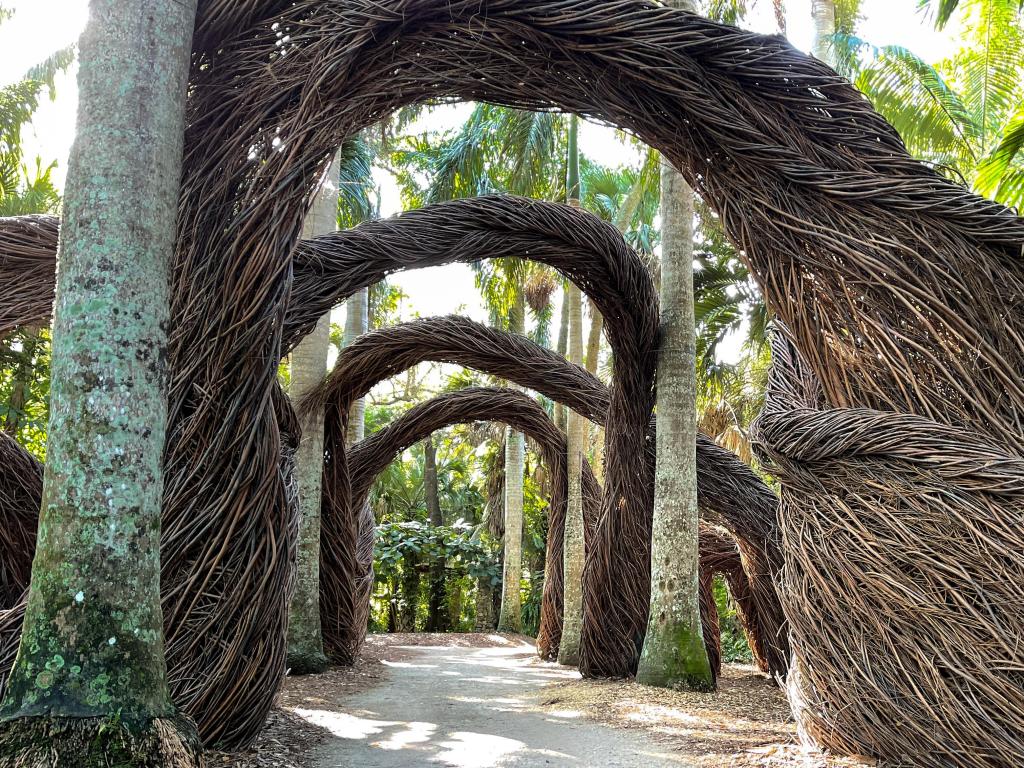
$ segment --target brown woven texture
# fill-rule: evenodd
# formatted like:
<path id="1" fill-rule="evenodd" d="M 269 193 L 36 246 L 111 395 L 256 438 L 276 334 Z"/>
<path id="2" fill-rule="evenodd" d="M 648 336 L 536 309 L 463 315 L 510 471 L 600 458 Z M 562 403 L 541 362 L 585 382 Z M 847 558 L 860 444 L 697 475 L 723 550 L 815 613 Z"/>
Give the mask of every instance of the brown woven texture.
<path id="1" fill-rule="evenodd" d="M 13 217 L 0 217 L 0 338 L 18 326 L 49 324 L 52 309 L 56 274 L 56 256 L 59 219 L 51 214 Z"/>
<path id="2" fill-rule="evenodd" d="M 369 332 L 342 351 L 331 374 L 307 396 L 303 409 L 324 408 L 326 428 L 325 508 L 344 509 L 349 494 L 335 491 L 345 481 L 343 463 L 339 458 L 351 404 L 378 383 L 424 361 L 445 362 L 472 368 L 508 380 L 563 403 L 592 420 L 604 424 L 608 415 L 609 389 L 593 375 L 524 337 L 498 330 L 455 315 L 423 319 Z M 700 434 L 697 447 L 699 500 L 702 516 L 731 530 L 749 555 L 743 559 L 751 574 L 750 601 L 744 620 L 762 668 L 784 677 L 789 654 L 785 620 L 774 588 L 773 573 L 758 566 L 770 562 L 781 563 L 775 517 L 776 498 L 767 486 L 732 454 Z M 554 504 L 550 515 L 546 562 L 547 570 L 537 650 L 544 659 L 556 657 L 562 622 L 562 545 L 564 522 L 561 505 Z M 339 522 L 350 518 L 338 516 L 337 528 L 321 544 L 337 561 L 326 569 L 346 573 L 352 572 L 353 552 L 361 531 Z M 654 435 L 647 440 L 645 483 L 653 485 Z M 645 509 L 643 522 L 645 534 L 649 539 L 653 509 Z M 596 481 L 584 488 L 585 494 L 601 493 Z M 597 514 L 587 518 L 596 526 Z M 335 578 L 332 574 L 323 573 L 321 579 Z"/>
<path id="3" fill-rule="evenodd" d="M 488 100 L 525 108 L 561 108 L 618 124 L 664 152 L 715 210 L 752 268 L 774 313 L 788 324 L 831 406 L 903 411 L 976 430 L 994 444 L 1018 451 L 1022 440 L 1020 261 L 1024 223 L 1004 208 L 974 196 L 911 159 L 895 133 L 846 82 L 781 39 L 740 31 L 641 0 L 559 0 L 538 4 L 509 0 L 203 0 L 200 5 L 189 106 L 173 305 L 171 421 L 166 460 L 169 606 L 175 617 L 168 650 L 175 660 L 186 650 L 200 652 L 191 678 L 203 733 L 237 744 L 252 736 L 266 713 L 283 664 L 282 597 L 287 579 L 287 514 L 278 460 L 278 434 L 270 398 L 289 287 L 291 253 L 314 189 L 341 141 L 406 104 L 450 97 Z M 604 512 L 589 574 L 628 576 L 619 557 L 639 547 L 618 528 L 621 516 Z M 623 673 L 635 655 L 623 627 L 635 623 L 631 614 L 605 656 L 584 659 L 593 671 Z M 637 601 L 620 585 L 623 609 Z"/>
<path id="4" fill-rule="evenodd" d="M 353 229 L 303 242 L 296 255 L 296 272 L 305 276 L 296 283 L 286 324 L 286 344 L 313 326 L 317 315 L 355 291 L 397 270 L 516 255 L 552 266 L 578 285 L 596 303 L 605 320 L 605 329 L 614 354 L 613 382 L 607 416 L 604 500 L 599 531 L 585 568 L 584 580 L 595 585 L 584 592 L 585 607 L 580 669 L 586 674 L 626 675 L 634 671 L 645 630 L 649 598 L 650 536 L 644 525 L 653 487 L 644 482 L 646 428 L 653 407 L 654 349 L 657 332 L 657 300 L 648 270 L 615 228 L 590 214 L 567 206 L 507 196 L 489 196 L 438 204 L 390 219 L 366 222 Z"/>
<path id="5" fill-rule="evenodd" d="M 1024 654 L 1018 641 L 1024 634 L 1024 461 L 1001 448 L 990 436 L 912 415 L 864 409 L 828 409 L 815 373 L 782 334 L 773 345 L 774 364 L 766 407 L 756 428 L 756 447 L 782 482 L 781 515 L 786 574 L 780 594 L 791 623 L 795 663 L 789 682 L 791 702 L 800 728 L 819 744 L 841 752 L 877 755 L 895 763 L 902 758 L 921 765 L 978 767 L 1024 765 Z"/>
<path id="6" fill-rule="evenodd" d="M 10 609 L 17 603 L 29 584 L 37 534 L 38 518 L 42 495 L 42 465 L 7 433 L 0 431 L 0 610 Z"/>

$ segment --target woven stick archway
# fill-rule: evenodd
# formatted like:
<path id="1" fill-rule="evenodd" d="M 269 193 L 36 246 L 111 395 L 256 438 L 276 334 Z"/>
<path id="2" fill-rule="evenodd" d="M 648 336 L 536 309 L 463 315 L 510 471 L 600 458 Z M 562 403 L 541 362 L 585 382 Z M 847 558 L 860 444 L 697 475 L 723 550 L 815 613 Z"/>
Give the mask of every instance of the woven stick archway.
<path id="1" fill-rule="evenodd" d="M 645 433 L 652 409 L 657 315 L 657 300 L 648 270 L 614 227 L 583 211 L 565 206 L 509 196 L 487 196 L 433 205 L 390 219 L 364 222 L 354 229 L 303 241 L 296 255 L 296 272 L 315 277 L 297 280 L 285 324 L 286 334 L 304 332 L 315 319 L 314 314 L 395 270 L 506 256 L 519 256 L 555 267 L 593 299 L 605 319 L 605 328 L 614 354 L 613 381 L 607 419 L 605 484 L 600 529 L 585 569 L 585 581 L 595 586 L 584 591 L 584 633 L 592 649 L 580 669 L 589 674 L 629 674 L 635 666 L 646 625 L 649 597 L 650 540 L 644 522 L 653 487 L 644 482 Z"/>
<path id="2" fill-rule="evenodd" d="M 289 273 L 289 254 L 313 189 L 341 140 L 405 103 L 449 96 L 486 99 L 524 107 L 561 107 L 608 120 L 641 136 L 668 156 L 716 210 L 754 269 L 770 306 L 788 322 L 833 406 L 859 405 L 915 411 L 941 421 L 969 424 L 1006 445 L 1020 448 L 1022 399 L 1016 373 L 1021 369 L 1020 256 L 1024 223 L 999 206 L 982 201 L 911 160 L 891 128 L 825 66 L 796 52 L 783 41 L 731 29 L 640 0 L 524 4 L 513 0 L 353 0 L 340 7 L 320 0 L 205 0 L 200 5 L 181 204 L 171 359 L 174 381 L 167 462 L 172 536 L 183 553 L 175 598 L 187 613 L 199 602 L 222 609 L 225 619 L 203 642 L 217 673 L 209 678 L 211 722 L 224 715 L 215 735 L 242 742 L 262 720 L 271 695 L 246 675 L 233 679 L 231 666 L 242 659 L 280 669 L 284 653 L 245 655 L 258 630 L 280 631 L 277 572 L 258 580 L 242 563 L 251 552 L 277 567 L 288 544 L 274 535 L 286 518 L 276 454 L 276 430 L 267 393 L 273 381 Z M 234 530 L 227 552 L 204 552 L 200 543 L 227 537 Z M 186 487 L 200 477 L 199 504 L 188 506 Z M 974 380 L 978 391 L 964 393 L 964 382 Z M 181 631 L 203 630 L 198 620 Z"/>
<path id="3" fill-rule="evenodd" d="M 348 608 L 344 592 L 362 576 L 358 572 L 354 583 L 347 571 L 346 564 L 328 560 L 327 549 L 334 553 L 335 535 L 352 535 L 343 529 L 340 518 L 364 507 L 374 480 L 399 453 L 438 430 L 456 423 L 493 421 L 506 424 L 524 433 L 538 444 L 551 477 L 551 490 L 544 599 L 549 602 L 552 591 L 562 592 L 562 570 L 552 568 L 556 560 L 560 563 L 567 488 L 565 435 L 556 427 L 543 409 L 529 396 L 511 389 L 477 387 L 439 395 L 413 407 L 391 424 L 353 447 L 350 462 L 351 492 L 349 509 L 335 504 L 324 510 L 324 553 L 322 572 L 322 620 L 326 645 L 336 648 L 335 634 L 340 633 L 361 643 L 366 626 L 365 610 L 359 606 L 351 623 L 344 613 Z M 597 516 L 601 495 L 600 487 L 587 465 L 582 474 L 585 519 L 592 523 Z M 544 645 L 557 651 L 561 630 L 561 621 L 542 626 Z M 341 651 L 353 657 L 358 645 L 349 641 Z M 328 451 L 335 445 L 333 440 L 328 446 Z"/>
<path id="4" fill-rule="evenodd" d="M 610 397 L 608 388 L 589 372 L 527 339 L 456 316 L 423 319 L 366 333 L 341 353 L 331 374 L 308 397 L 303 408 L 324 408 L 328 445 L 333 445 L 325 471 L 325 506 L 337 506 L 345 501 L 332 490 L 342 483 L 343 446 L 337 437 L 346 434 L 351 404 L 379 382 L 425 360 L 454 363 L 504 378 L 565 404 L 597 423 L 606 424 Z M 756 658 L 763 669 L 784 678 L 788 665 L 789 648 L 785 618 L 775 592 L 774 579 L 779 575 L 782 559 L 775 516 L 776 496 L 746 465 L 702 434 L 697 443 L 698 493 L 702 516 L 729 529 L 739 542 L 750 577 L 750 604 L 744 619 Z M 547 567 L 555 570 L 545 585 L 538 650 L 545 659 L 558 650 L 545 639 L 561 635 L 562 605 L 562 533 L 564 520 L 553 507 L 547 552 Z M 343 561 L 352 562 L 356 531 L 350 531 L 347 538 L 333 534 L 328 545 Z M 653 484 L 654 444 L 653 435 L 647 439 L 645 483 Z M 652 509 L 646 508 L 643 521 L 645 534 L 649 539 Z"/>
<path id="5" fill-rule="evenodd" d="M 510 0 L 357 0 L 338 7 L 315 0 L 286 3 L 269 0 L 230 7 L 218 1 L 196 36 L 203 50 L 216 51 L 217 65 L 197 73 L 195 134 L 208 142 L 200 178 L 220 178 L 203 203 L 237 202 L 246 214 L 246 237 L 212 235 L 206 254 L 236 247 L 235 263 L 259 250 L 251 275 L 274 268 L 264 254 L 288 232 L 297 233 L 300 213 L 282 215 L 287 200 L 306 194 L 340 140 L 407 103 L 448 96 L 490 100 L 527 108 L 555 106 L 606 119 L 634 132 L 666 153 L 714 208 L 751 263 L 772 308 L 793 327 L 836 402 L 871 401 L 986 422 L 1007 441 L 1018 442 L 1017 414 L 1024 412 L 1013 375 L 1023 354 L 1001 336 L 1001 318 L 1011 317 L 1020 285 L 987 266 L 1011 261 L 1019 252 L 1024 226 L 1000 207 L 979 200 L 910 159 L 892 129 L 826 66 L 801 55 L 780 39 L 744 33 L 639 0 L 603 0 L 585 5 L 565 0 L 537 6 Z M 963 403 L 961 348 L 981 351 L 987 362 L 982 397 Z M 992 299 L 983 305 L 950 291 L 946 265 L 955 265 L 955 284 Z M 613 563 L 617 530 L 602 524 L 601 562 Z M 622 671 L 601 655 L 591 662 L 585 633 L 583 662 L 597 671 Z M 909 316 L 942 319 L 908 327 Z M 631 656 L 624 639 L 612 656 Z M 878 280 L 884 274 L 912 276 L 912 280 Z M 920 314 L 906 299 L 920 293 Z M 865 328 L 884 331 L 865 341 Z M 251 152 L 253 162 L 237 166 Z"/>
<path id="6" fill-rule="evenodd" d="M 565 437 L 536 402 L 519 391 L 496 388 L 471 388 L 441 395 L 412 408 L 387 427 L 355 446 L 352 453 L 353 507 L 368 510 L 366 500 L 373 481 L 395 457 L 433 432 L 456 423 L 485 420 L 500 421 L 522 430 L 538 443 L 553 478 L 549 536 L 559 537 L 554 533 L 556 513 L 564 526 L 566 476 Z M 749 586 L 735 542 L 724 532 L 703 524 L 700 533 L 702 626 L 715 677 L 721 673 L 721 658 L 718 615 L 711 585 L 714 574 L 720 573 L 727 578 L 730 590 L 742 606 L 752 609 Z M 600 487 L 586 464 L 582 476 L 586 541 L 591 542 L 595 532 L 600 502 Z M 358 606 L 351 627 L 365 635 L 366 617 L 369 605 L 369 591 L 360 587 L 366 582 L 373 559 L 361 559 L 355 581 Z M 538 639 L 538 644 L 547 643 L 556 655 L 561 629 L 560 623 L 554 629 L 558 634 Z M 373 517 L 361 515 L 359 537 L 365 542 L 367 528 L 372 531 Z M 341 510 L 332 508 L 329 515 L 334 518 Z M 747 630 L 746 615 L 741 612 L 741 620 Z M 553 578 L 549 568 L 544 578 Z M 340 587 L 352 589 L 350 582 Z"/>

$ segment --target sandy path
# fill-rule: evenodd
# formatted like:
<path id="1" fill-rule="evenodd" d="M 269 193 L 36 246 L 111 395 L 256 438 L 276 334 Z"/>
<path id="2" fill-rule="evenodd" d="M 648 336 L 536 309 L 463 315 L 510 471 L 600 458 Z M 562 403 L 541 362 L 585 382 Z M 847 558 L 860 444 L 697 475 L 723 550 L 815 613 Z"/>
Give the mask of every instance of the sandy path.
<path id="1" fill-rule="evenodd" d="M 325 732 L 325 739 L 312 754 L 309 765 L 319 768 L 383 768 L 430 765 L 460 768 L 522 768 L 568 766 L 600 766 L 604 768 L 651 768 L 689 766 L 693 763 L 641 731 L 622 731 L 584 719 L 578 711 L 545 712 L 541 705 L 546 684 L 578 678 L 576 671 L 538 662 L 532 646 L 493 636 L 493 647 L 395 647 L 394 660 L 383 659 L 388 671 L 381 684 L 363 692 L 342 697 L 320 709 L 295 708 L 295 714 Z"/>

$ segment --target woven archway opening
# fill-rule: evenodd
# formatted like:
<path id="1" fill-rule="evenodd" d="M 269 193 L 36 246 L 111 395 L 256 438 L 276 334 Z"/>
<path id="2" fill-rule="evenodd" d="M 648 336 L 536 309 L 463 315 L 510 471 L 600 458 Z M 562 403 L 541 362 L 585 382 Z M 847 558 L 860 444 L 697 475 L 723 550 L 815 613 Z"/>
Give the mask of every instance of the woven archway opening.
<path id="1" fill-rule="evenodd" d="M 653 487 L 644 481 L 646 428 L 653 408 L 654 367 L 658 317 L 657 301 L 649 271 L 615 228 L 590 214 L 567 206 L 507 196 L 487 196 L 429 206 L 392 219 L 365 222 L 355 228 L 302 242 L 296 254 L 296 282 L 284 329 L 297 336 L 315 322 L 317 315 L 357 290 L 397 270 L 507 256 L 520 256 L 556 268 L 595 301 L 605 320 L 605 329 L 614 354 L 613 379 L 607 413 L 605 483 L 599 530 L 585 568 L 584 620 L 581 658 L 581 669 L 586 674 L 630 674 L 634 669 L 646 627 L 649 598 L 650 526 L 645 524 Z"/>
<path id="2" fill-rule="evenodd" d="M 608 387 L 590 373 L 528 339 L 456 316 L 423 319 L 366 333 L 341 353 L 332 372 L 302 406 L 325 409 L 327 444 L 332 447 L 325 469 L 325 506 L 340 508 L 349 496 L 334 491 L 343 482 L 344 445 L 339 436 L 346 435 L 351 404 L 378 383 L 424 360 L 457 364 L 503 378 L 562 403 L 601 425 L 607 424 L 610 397 Z M 701 434 L 697 446 L 698 494 L 702 517 L 726 527 L 739 543 L 749 578 L 750 601 L 743 620 L 755 658 L 763 670 L 784 678 L 788 665 L 789 649 L 785 618 L 774 588 L 782 560 L 775 512 L 777 497 L 745 464 Z M 544 590 L 538 647 L 541 657 L 554 658 L 562 627 L 562 536 L 564 520 L 557 505 L 552 508 L 546 560 L 549 571 Z M 334 533 L 324 544 L 345 562 L 353 562 L 357 531 L 350 530 L 347 538 Z M 647 440 L 645 483 L 652 488 L 655 442 L 651 434 Z M 646 507 L 643 514 L 644 536 L 650 538 L 652 508 Z"/>
<path id="3" fill-rule="evenodd" d="M 351 664 L 365 635 L 369 593 L 352 586 L 364 583 L 368 564 L 356 557 L 353 564 L 338 560 L 334 554 L 339 538 L 355 534 L 360 541 L 366 538 L 365 525 L 368 520 L 372 539 L 373 518 L 362 514 L 358 531 L 346 530 L 345 516 L 353 517 L 352 510 L 369 509 L 366 501 L 374 480 L 397 455 L 436 431 L 458 423 L 489 421 L 503 423 L 525 434 L 538 445 L 551 478 L 551 488 L 544 600 L 549 600 L 551 591 L 562 592 L 562 569 L 553 570 L 554 558 L 560 563 L 567 491 L 565 437 L 537 402 L 524 393 L 509 389 L 476 387 L 437 396 L 412 408 L 385 428 L 352 447 L 349 465 L 351 484 L 348 507 L 333 504 L 323 511 L 321 585 L 321 611 L 325 645 L 335 658 Z M 594 521 L 600 504 L 601 490 L 588 465 L 582 475 L 585 520 Z M 561 630 L 561 622 L 541 628 L 547 637 L 544 643 L 557 651 Z M 355 592 L 355 607 L 350 607 L 346 592 Z M 328 453 L 336 443 L 336 437 L 326 444 Z"/>
<path id="4" fill-rule="evenodd" d="M 351 458 L 352 493 L 350 510 L 360 509 L 358 538 L 361 542 L 372 541 L 373 518 L 366 501 L 373 481 L 395 457 L 430 434 L 453 424 L 478 421 L 499 421 L 522 431 L 537 443 L 553 477 L 549 535 L 557 539 L 564 522 L 566 495 L 566 437 L 532 398 L 518 391 L 498 388 L 469 388 L 457 392 L 440 395 L 414 407 L 391 424 L 355 446 Z M 756 623 L 748 623 L 748 616 L 757 611 L 736 543 L 727 533 L 703 523 L 700 532 L 700 588 L 702 626 L 715 677 L 719 676 L 721 669 L 721 652 L 717 608 L 712 589 L 713 576 L 722 573 L 739 605 L 741 622 L 747 634 L 756 631 Z M 329 611 L 348 608 L 347 601 L 338 602 L 332 593 L 337 587 L 355 594 L 355 611 L 351 621 L 342 621 L 350 633 L 346 652 L 354 654 L 364 638 L 370 593 L 366 585 L 372 582 L 372 554 L 368 557 L 363 553 L 356 560 L 358 570 L 342 584 L 330 577 L 324 599 Z M 587 465 L 583 464 L 582 482 L 585 541 L 589 547 L 595 534 L 600 506 L 600 487 Z M 549 629 L 557 633 L 543 639 L 556 655 L 561 631 L 560 625 Z M 545 598 L 548 584 L 556 578 L 558 592 L 562 587 L 562 574 L 553 575 L 549 566 L 545 574 Z M 325 522 L 344 511 L 332 507 L 325 516 Z M 332 622 L 331 634 L 340 626 Z M 331 531 L 338 531 L 332 518 Z"/>
<path id="5" fill-rule="evenodd" d="M 771 307 L 790 327 L 831 406 L 910 411 L 944 423 L 964 424 L 1016 452 L 1021 445 L 1021 394 L 1020 255 L 1024 224 L 1004 208 L 982 201 L 912 160 L 890 127 L 826 66 L 798 53 L 781 40 L 734 30 L 640 0 L 524 4 L 514 0 L 356 0 L 340 6 L 321 0 L 203 0 L 197 28 L 179 224 L 171 356 L 173 387 L 166 462 L 168 535 L 177 554 L 164 579 L 173 589 L 172 667 L 180 662 L 184 636 L 197 633 L 210 670 L 189 677 L 206 690 L 198 720 L 206 738 L 240 744 L 256 733 L 284 665 L 281 584 L 287 581 L 287 512 L 278 460 L 278 433 L 270 401 L 290 273 L 290 255 L 314 187 L 341 140 L 406 103 L 446 97 L 478 98 L 524 107 L 559 107 L 603 119 L 632 131 L 667 154 L 718 213 L 752 268 Z M 244 672 L 246 666 L 269 670 L 257 679 Z M 227 541 L 227 549 L 212 551 L 212 540 Z M 267 569 L 250 567 L 253 551 Z M 216 626 L 207 621 L 213 609 L 222 615 Z"/>

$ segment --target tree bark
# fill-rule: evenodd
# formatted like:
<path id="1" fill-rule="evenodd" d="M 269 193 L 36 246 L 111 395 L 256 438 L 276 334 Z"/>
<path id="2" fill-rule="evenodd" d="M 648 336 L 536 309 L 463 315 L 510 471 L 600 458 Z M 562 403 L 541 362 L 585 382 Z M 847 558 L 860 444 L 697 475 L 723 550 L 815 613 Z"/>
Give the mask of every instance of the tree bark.
<path id="1" fill-rule="evenodd" d="M 504 557 L 501 607 L 499 612 L 498 631 L 518 634 L 522 628 L 521 582 L 522 572 L 523 498 L 524 453 L 525 449 L 523 433 L 508 429 L 505 450 L 505 486 Z M 523 335 L 525 328 L 525 300 L 521 286 L 517 286 L 516 300 L 510 318 L 510 331 Z"/>
<path id="2" fill-rule="evenodd" d="M 560 318 L 556 349 L 560 356 L 565 357 L 567 353 L 569 316 L 568 295 L 568 285 L 563 288 Z M 567 430 L 568 409 L 564 404 L 555 403 L 555 418 L 556 426 L 564 432 Z"/>
<path id="3" fill-rule="evenodd" d="M 584 560 L 584 549 L 581 474 L 586 438 L 586 420 L 576 412 L 568 409 L 566 430 L 567 438 L 567 506 L 563 537 L 563 628 L 559 646 L 558 662 L 565 665 L 578 665 L 582 624 L 582 579 Z M 568 358 L 570 363 L 583 365 L 582 319 L 582 293 L 576 285 L 568 283 L 563 301 L 567 307 Z M 578 116 L 574 115 L 570 118 L 567 155 L 567 175 L 568 203 L 578 208 L 580 195 L 578 137 Z"/>
<path id="4" fill-rule="evenodd" d="M 586 440 L 587 420 L 575 411 L 570 410 L 568 415 L 567 454 L 568 490 L 563 553 L 563 628 L 558 657 L 559 663 L 567 665 L 578 665 L 582 624 L 582 585 L 584 561 L 584 532 L 581 476 Z M 578 365 L 582 363 L 583 340 L 582 331 L 582 296 L 579 288 L 571 284 L 568 299 L 570 308 L 569 339 L 569 361 Z"/>
<path id="5" fill-rule="evenodd" d="M 301 421 L 302 434 L 295 458 L 295 472 L 298 483 L 300 516 L 297 549 L 295 584 L 289 607 L 287 664 L 293 674 L 308 674 L 322 672 L 329 665 L 323 649 L 319 597 L 320 539 L 322 484 L 324 461 L 324 415 L 322 409 L 317 409 Z M 291 354 L 289 396 L 296 404 L 326 376 L 328 352 L 330 345 L 330 311 L 319 319 L 313 331 L 297 345 Z M 303 225 L 303 238 L 310 238 L 336 231 L 337 224 L 339 160 L 336 156 Z"/>
<path id="6" fill-rule="evenodd" d="M 811 10 L 814 32 L 812 52 L 815 57 L 831 66 L 835 66 L 834 46 L 832 38 L 836 31 L 836 10 L 834 0 L 811 0 Z"/>
<path id="7" fill-rule="evenodd" d="M 343 347 L 348 347 L 360 336 L 368 331 L 369 320 L 368 313 L 368 306 L 369 288 L 364 288 L 351 296 L 346 303 L 346 320 L 343 337 Z M 360 398 L 352 404 L 347 435 L 349 443 L 354 444 L 362 440 L 365 434 L 365 398 Z"/>
<path id="8" fill-rule="evenodd" d="M 445 575 L 445 559 L 443 552 L 434 556 L 430 565 L 430 575 L 427 622 L 426 631 L 431 632 L 446 632 L 449 628 L 446 614 Z M 427 510 L 431 525 L 437 528 L 443 526 L 443 518 L 439 500 L 436 449 L 431 436 L 423 441 L 424 457 L 423 483 Z M 444 542 L 438 532 L 437 543 L 441 548 Z"/>
<path id="9" fill-rule="evenodd" d="M 176 714 L 168 695 L 160 598 L 160 521 L 163 480 L 162 458 L 167 418 L 169 289 L 182 155 L 186 87 L 196 0 L 92 0 L 88 25 L 80 43 L 79 104 L 76 139 L 71 153 L 61 232 L 52 350 L 49 440 L 37 545 L 19 650 L 0 711 L 0 763 L 7 765 L 195 765 L 201 761 L 194 724 Z"/>
<path id="10" fill-rule="evenodd" d="M 713 690 L 714 678 L 703 639 L 699 603 L 698 510 L 697 504 L 695 340 L 692 273 L 694 194 L 680 174 L 665 163 L 661 176 L 662 262 L 661 298 L 661 331 L 656 382 L 657 435 L 654 513 L 652 534 L 650 615 L 637 674 L 637 682 L 665 687 Z M 676 6 L 692 11 L 693 5 L 677 0 Z"/>

